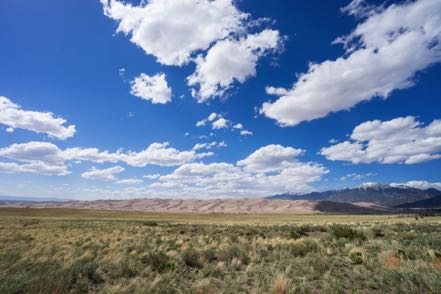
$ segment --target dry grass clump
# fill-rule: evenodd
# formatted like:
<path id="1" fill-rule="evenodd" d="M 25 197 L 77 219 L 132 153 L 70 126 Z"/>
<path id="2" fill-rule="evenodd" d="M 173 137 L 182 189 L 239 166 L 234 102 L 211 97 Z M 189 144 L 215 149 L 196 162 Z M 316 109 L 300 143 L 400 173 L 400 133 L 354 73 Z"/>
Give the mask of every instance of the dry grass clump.
<path id="1" fill-rule="evenodd" d="M 289 293 L 290 284 L 290 280 L 287 276 L 283 274 L 279 274 L 274 281 L 272 286 L 271 291 L 274 294 L 285 294 Z"/>
<path id="2" fill-rule="evenodd" d="M 377 223 L 367 222 L 342 225 L 332 224 L 297 224 L 258 225 L 242 224 L 205 224 L 173 223 L 162 220 L 120 219 L 96 218 L 89 220 L 82 214 L 76 219 L 71 215 L 68 220 L 55 218 L 48 212 L 37 219 L 27 219 L 9 214 L 0 218 L 0 293 L 220 293 L 339 293 L 343 292 L 374 293 L 406 292 L 421 293 L 437 292 L 441 283 L 441 225 L 425 218 L 423 222 Z"/>

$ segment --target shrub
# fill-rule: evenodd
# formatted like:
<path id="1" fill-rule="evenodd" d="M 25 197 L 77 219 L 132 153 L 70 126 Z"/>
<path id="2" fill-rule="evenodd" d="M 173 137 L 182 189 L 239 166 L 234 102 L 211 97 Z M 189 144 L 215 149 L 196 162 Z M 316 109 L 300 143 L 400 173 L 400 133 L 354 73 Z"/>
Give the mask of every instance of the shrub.
<path id="1" fill-rule="evenodd" d="M 129 260 L 126 256 L 120 263 L 118 267 L 118 275 L 124 277 L 130 278 L 135 276 L 137 275 L 137 271 L 134 265 L 131 260 Z"/>
<path id="2" fill-rule="evenodd" d="M 331 229 L 331 234 L 337 239 L 345 238 L 351 240 L 359 239 L 362 240 L 366 240 L 366 237 L 364 233 L 358 230 L 351 228 L 351 226 L 347 225 L 333 225 Z"/>
<path id="3" fill-rule="evenodd" d="M 271 292 L 274 294 L 284 294 L 289 292 L 289 290 L 290 280 L 284 275 L 281 275 L 277 276 L 273 283 Z"/>
<path id="4" fill-rule="evenodd" d="M 221 260 L 230 262 L 235 258 L 236 258 L 241 261 L 242 264 L 248 264 L 250 260 L 249 256 L 248 255 L 243 248 L 237 245 L 233 245 L 229 247 L 223 250 L 222 250 L 220 258 Z"/>
<path id="5" fill-rule="evenodd" d="M 175 266 L 170 260 L 170 259 L 164 252 L 160 251 L 158 252 L 150 252 L 149 254 L 142 257 L 141 260 L 142 263 L 148 265 L 154 271 L 161 272 L 170 271 L 174 270 Z"/>
<path id="6" fill-rule="evenodd" d="M 354 264 L 363 264 L 363 254 L 360 252 L 353 252 L 351 253 L 350 253 L 349 257 Z"/>
<path id="7" fill-rule="evenodd" d="M 201 268 L 202 266 L 201 260 L 199 252 L 191 248 L 187 249 L 181 254 L 181 256 L 185 264 L 190 267 L 195 268 Z"/>
<path id="8" fill-rule="evenodd" d="M 307 231 L 302 227 L 293 227 L 289 232 L 289 238 L 292 239 L 298 239 L 302 237 L 307 235 Z"/>
<path id="9" fill-rule="evenodd" d="M 68 268 L 67 271 L 69 278 L 69 280 L 71 284 L 75 284 L 79 279 L 85 278 L 89 280 L 92 284 L 97 284 L 103 282 L 103 279 L 96 273 L 98 266 L 95 262 L 91 261 L 77 261 Z"/>
<path id="10" fill-rule="evenodd" d="M 372 233 L 375 239 L 376 238 L 384 237 L 385 235 L 382 229 L 377 227 L 373 227 L 375 228 L 372 228 Z"/>
<path id="11" fill-rule="evenodd" d="M 145 221 L 144 220 L 143 225 L 147 226 L 151 226 L 153 227 L 158 226 L 158 223 L 155 221 Z"/>
<path id="12" fill-rule="evenodd" d="M 205 250 L 203 253 L 204 258 L 208 261 L 210 262 L 218 260 L 218 257 L 216 251 L 214 249 L 210 248 L 210 249 Z"/>
<path id="13" fill-rule="evenodd" d="M 307 254 L 311 252 L 317 252 L 319 248 L 318 244 L 312 240 L 306 239 L 305 240 L 301 240 L 297 241 L 294 243 L 290 244 L 289 249 L 292 255 L 304 257 Z"/>

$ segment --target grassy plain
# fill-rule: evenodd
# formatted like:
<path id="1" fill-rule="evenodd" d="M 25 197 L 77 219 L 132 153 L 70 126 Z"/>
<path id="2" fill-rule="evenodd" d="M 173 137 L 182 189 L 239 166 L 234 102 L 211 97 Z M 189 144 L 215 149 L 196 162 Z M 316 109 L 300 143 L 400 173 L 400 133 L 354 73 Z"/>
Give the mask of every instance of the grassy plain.
<path id="1" fill-rule="evenodd" d="M 441 217 L 427 217 L 380 215 L 293 215 L 177 214 L 59 209 L 9 209 L 0 209 L 0 293 L 262 293 L 441 293 Z"/>

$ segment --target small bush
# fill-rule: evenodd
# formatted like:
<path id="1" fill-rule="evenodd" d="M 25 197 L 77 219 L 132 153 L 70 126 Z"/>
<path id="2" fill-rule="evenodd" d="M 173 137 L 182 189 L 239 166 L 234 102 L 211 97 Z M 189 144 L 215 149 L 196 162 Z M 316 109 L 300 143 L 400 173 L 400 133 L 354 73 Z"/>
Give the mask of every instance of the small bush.
<path id="1" fill-rule="evenodd" d="M 191 248 L 187 249 L 181 254 L 181 256 L 185 264 L 190 267 L 195 268 L 202 268 L 201 257 L 199 253 L 195 250 Z"/>
<path id="2" fill-rule="evenodd" d="M 235 258 L 241 261 L 242 264 L 248 264 L 250 260 L 249 256 L 243 248 L 237 245 L 233 245 L 221 251 L 221 256 L 220 258 L 221 260 L 230 262 Z"/>
<path id="3" fill-rule="evenodd" d="M 312 240 L 306 239 L 305 240 L 301 240 L 297 241 L 289 246 L 290 251 L 292 255 L 297 256 L 303 257 L 307 254 L 311 252 L 317 252 L 319 248 L 318 244 Z"/>
<path id="4" fill-rule="evenodd" d="M 124 258 L 120 263 L 118 267 L 118 275 L 124 277 L 129 278 L 133 277 L 137 275 L 137 271 L 132 261 L 127 258 Z"/>
<path id="5" fill-rule="evenodd" d="M 159 225 L 158 224 L 156 221 L 155 221 L 145 221 L 144 220 L 143 225 L 148 226 L 154 227 Z"/>
<path id="6" fill-rule="evenodd" d="M 147 265 L 154 271 L 161 272 L 170 271 L 174 270 L 175 266 L 170 260 L 170 259 L 164 252 L 160 251 L 158 252 L 151 252 L 147 255 L 142 257 L 141 260 L 142 263 Z"/>
<path id="7" fill-rule="evenodd" d="M 208 249 L 203 252 L 203 256 L 207 261 L 212 262 L 218 260 L 218 257 L 216 251 L 214 249 L 210 248 L 211 249 Z"/>
<path id="8" fill-rule="evenodd" d="M 345 238 L 349 240 L 353 240 L 357 239 L 362 240 L 366 240 L 366 237 L 364 233 L 358 230 L 352 228 L 348 225 L 333 225 L 331 229 L 331 234 L 337 239 Z"/>
<path id="9" fill-rule="evenodd" d="M 353 252 L 351 253 L 350 253 L 349 257 L 353 263 L 359 265 L 359 264 L 363 264 L 363 254 L 360 252 Z"/>
<path id="10" fill-rule="evenodd" d="M 79 284 L 84 284 L 86 278 L 90 284 L 97 284 L 103 282 L 103 280 L 100 275 L 97 274 L 97 270 L 98 266 L 95 262 L 91 261 L 77 261 L 67 269 L 67 271 L 69 282 L 69 287 L 74 288 L 76 284 L 81 283 Z"/>
<path id="11" fill-rule="evenodd" d="M 298 239 L 302 237 L 307 235 L 307 234 L 306 230 L 302 227 L 294 227 L 296 228 L 292 228 L 289 232 L 289 238 L 292 239 Z"/>
<path id="12" fill-rule="evenodd" d="M 385 236 L 385 235 L 382 229 L 377 227 L 373 227 L 375 228 L 372 228 L 372 234 L 374 238 L 380 238 Z"/>

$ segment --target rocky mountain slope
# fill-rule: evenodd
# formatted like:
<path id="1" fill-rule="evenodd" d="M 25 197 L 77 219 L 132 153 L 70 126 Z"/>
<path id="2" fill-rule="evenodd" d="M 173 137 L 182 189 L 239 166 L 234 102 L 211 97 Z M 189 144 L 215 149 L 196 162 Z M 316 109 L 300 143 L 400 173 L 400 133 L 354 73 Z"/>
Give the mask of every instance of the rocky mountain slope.
<path id="1" fill-rule="evenodd" d="M 313 201 L 324 200 L 338 202 L 356 203 L 367 202 L 382 206 L 393 207 L 405 204 L 428 199 L 441 195 L 441 191 L 434 189 L 419 189 L 406 186 L 394 186 L 379 184 L 366 184 L 353 188 L 348 188 L 340 190 L 335 190 L 320 192 L 315 192 L 304 194 L 281 194 L 268 197 L 267 199 L 301 200 L 309 200 Z"/>

